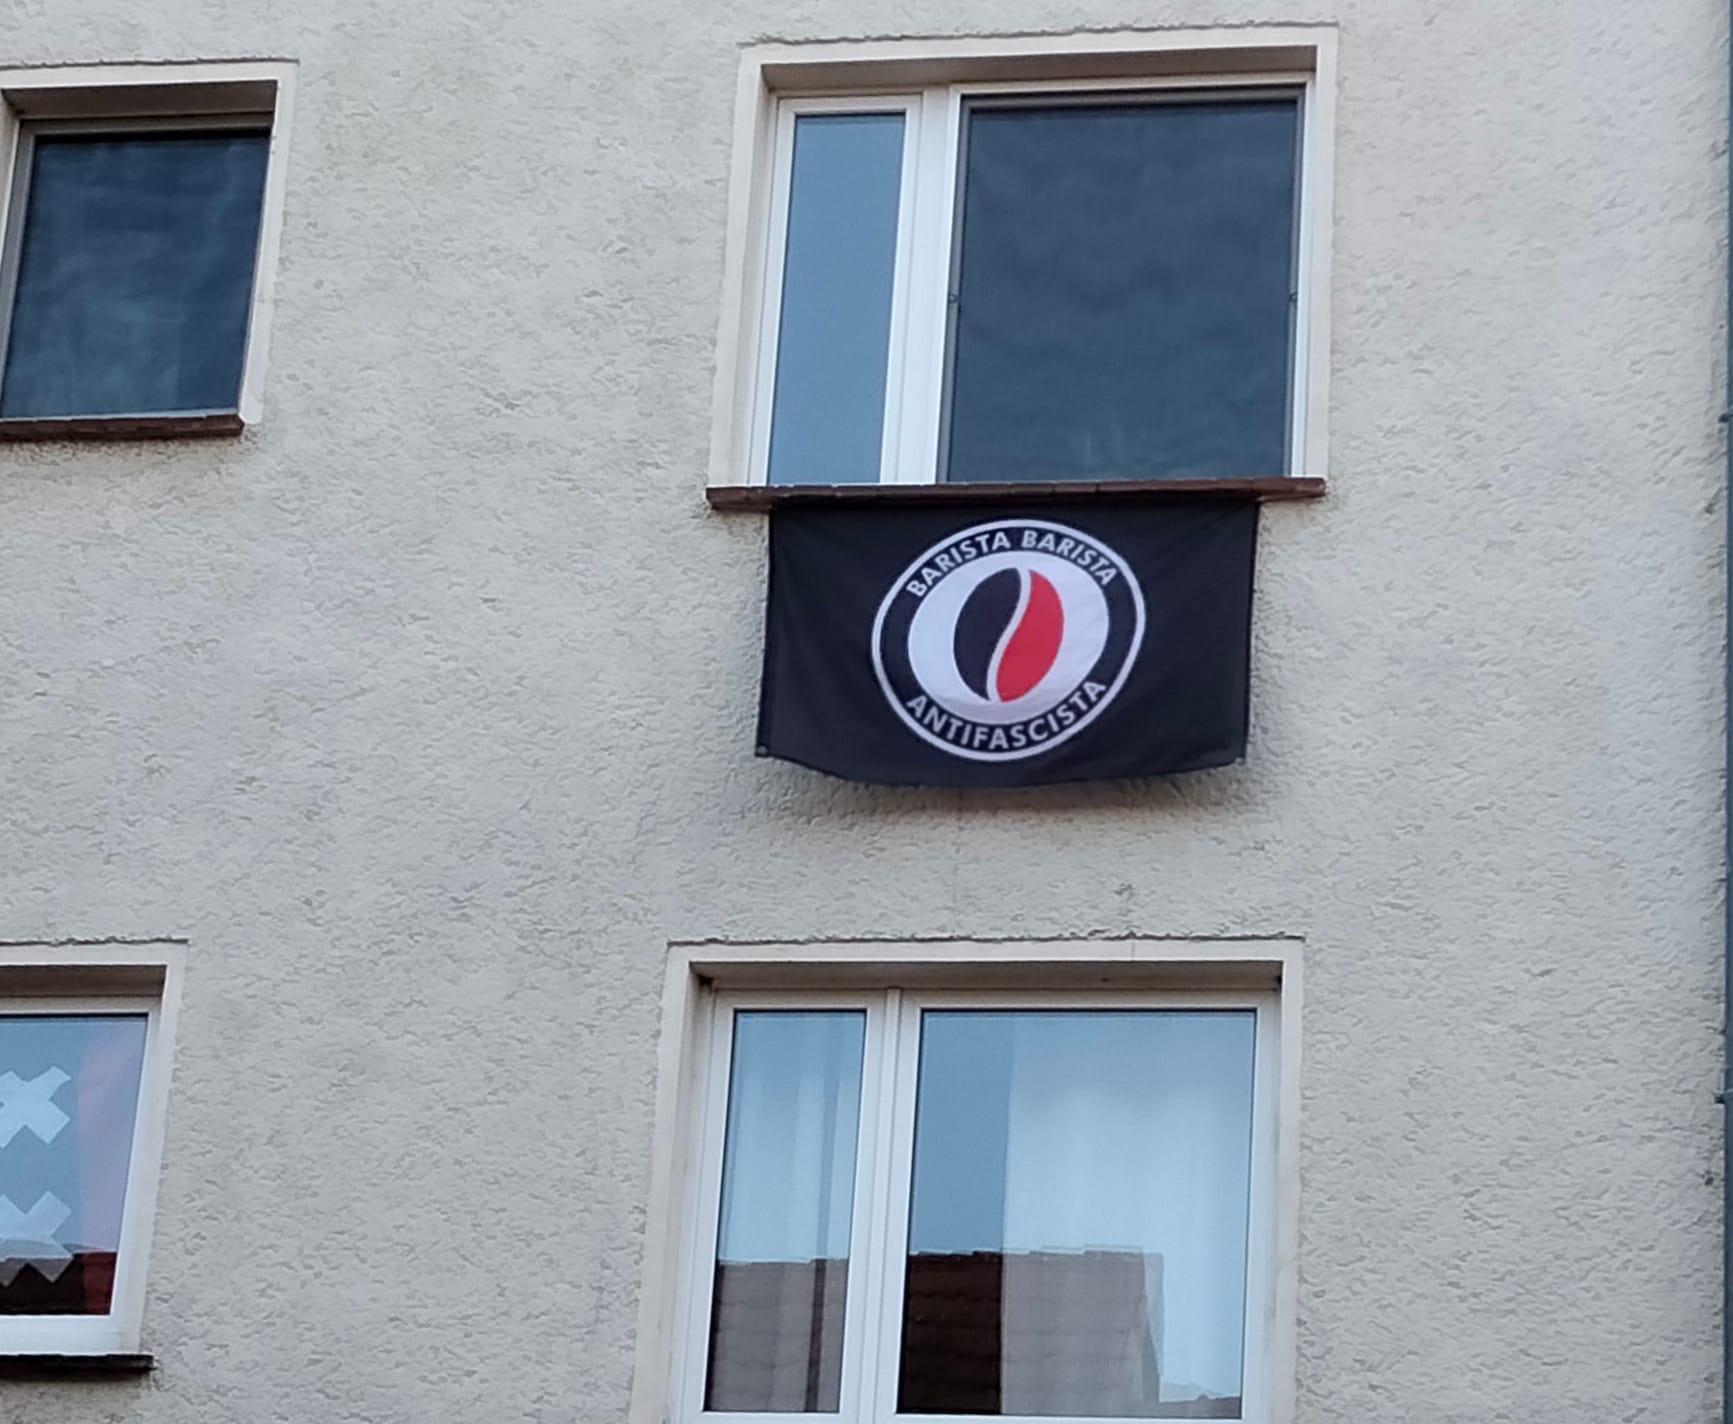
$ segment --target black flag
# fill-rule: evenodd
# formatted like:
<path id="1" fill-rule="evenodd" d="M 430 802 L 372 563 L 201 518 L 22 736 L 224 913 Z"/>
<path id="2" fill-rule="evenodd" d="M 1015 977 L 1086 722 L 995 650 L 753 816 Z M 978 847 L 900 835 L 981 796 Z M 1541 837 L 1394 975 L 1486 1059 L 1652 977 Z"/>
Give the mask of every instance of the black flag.
<path id="1" fill-rule="evenodd" d="M 1250 623 L 1258 507 L 1254 502 L 1227 499 L 1174 503 L 1098 499 L 991 507 L 841 504 L 778 510 L 771 513 L 769 590 L 758 751 L 854 781 L 927 786 L 1017 786 L 1174 773 L 1229 764 L 1245 755 Z"/>

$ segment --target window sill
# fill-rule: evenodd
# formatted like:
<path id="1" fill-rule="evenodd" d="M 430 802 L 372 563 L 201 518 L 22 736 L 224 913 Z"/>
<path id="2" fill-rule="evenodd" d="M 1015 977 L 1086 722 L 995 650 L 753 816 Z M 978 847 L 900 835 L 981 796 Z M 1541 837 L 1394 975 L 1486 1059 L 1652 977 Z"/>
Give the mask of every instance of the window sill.
<path id="1" fill-rule="evenodd" d="M 67 417 L 36 419 L 0 418 L 0 442 L 79 441 L 123 441 L 237 436 L 245 430 L 245 423 L 238 413 L 229 412 L 212 414 Z"/>
<path id="2" fill-rule="evenodd" d="M 100 1376 L 135 1376 L 151 1373 L 156 1364 L 154 1355 L 146 1353 L 109 1353 L 105 1354 L 42 1354 L 0 1355 L 0 1378 L 50 1378 Z"/>
<path id="3" fill-rule="evenodd" d="M 1004 483 L 710 486 L 705 494 L 712 509 L 727 512 L 760 512 L 782 507 L 830 504 L 971 504 L 1008 501 L 1045 502 L 1078 499 L 1128 498 L 1180 502 L 1202 499 L 1237 499 L 1260 502 L 1322 499 L 1327 489 L 1324 478 L 1299 476 L 1193 480 L 1009 482 Z"/>

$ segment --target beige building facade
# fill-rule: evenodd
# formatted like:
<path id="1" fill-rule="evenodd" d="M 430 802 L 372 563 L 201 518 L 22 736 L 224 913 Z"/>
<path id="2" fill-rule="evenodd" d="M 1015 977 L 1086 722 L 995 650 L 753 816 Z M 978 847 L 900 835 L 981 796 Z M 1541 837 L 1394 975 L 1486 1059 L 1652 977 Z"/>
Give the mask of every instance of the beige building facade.
<path id="1" fill-rule="evenodd" d="M 857 1424 L 910 1416 L 1699 1424 L 1721 1397 L 1722 696 L 1727 13 L 1714 4 L 1200 0 L 506 5 L 56 1 L 0 15 L 10 330 L 0 403 L 0 1238 L 0 1421 L 714 1423 L 814 1413 Z M 995 791 L 863 787 L 754 754 L 778 372 L 767 331 L 792 344 L 799 117 L 893 118 L 901 148 L 884 433 L 863 480 L 921 484 L 958 411 L 943 304 L 967 106 L 1011 99 L 1062 108 L 1289 104 L 1294 128 L 1291 323 L 1278 435 L 1259 529 L 1247 755 L 1233 766 L 1174 778 Z M 54 402 L 83 194 L 118 191 L 77 166 L 95 134 L 126 175 L 154 135 L 178 141 L 208 255 L 237 227 L 251 267 L 157 406 L 85 412 Z M 220 303 L 193 263 L 180 300 Z"/>

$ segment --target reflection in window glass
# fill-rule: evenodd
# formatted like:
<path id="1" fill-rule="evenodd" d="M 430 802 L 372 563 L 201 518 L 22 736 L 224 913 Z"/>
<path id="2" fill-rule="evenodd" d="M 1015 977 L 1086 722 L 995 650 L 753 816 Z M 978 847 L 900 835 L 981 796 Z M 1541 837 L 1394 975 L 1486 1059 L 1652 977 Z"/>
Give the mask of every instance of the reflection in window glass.
<path id="1" fill-rule="evenodd" d="M 148 1019 L 142 1015 L 76 1016 L 0 1016 L 0 1315 L 104 1315 L 111 1307 Z"/>
<path id="2" fill-rule="evenodd" d="M 838 1409 L 865 1021 L 863 1012 L 740 1012 L 735 1018 L 705 1408 L 733 1412 L 834 1412 Z"/>
<path id="3" fill-rule="evenodd" d="M 987 1012 L 926 1012 L 921 1037 L 899 1401 L 903 1413 L 1146 1418 L 1239 1418 L 1242 1398 L 1255 1015 L 1249 1011 Z"/>
<path id="4" fill-rule="evenodd" d="M 237 404 L 249 314 L 269 140 L 268 134 L 224 132 L 162 135 L 40 135 L 34 141 L 0 400 L 0 415 L 15 418 L 229 411 Z"/>
<path id="5" fill-rule="evenodd" d="M 1297 194 L 1298 104 L 1293 98 L 1234 101 L 970 107 L 967 115 L 947 479 L 954 481 L 1091 480 L 1265 476 L 1286 473 L 1292 276 Z"/>
<path id="6" fill-rule="evenodd" d="M 900 114 L 799 115 L 795 127 L 768 470 L 769 484 L 877 482 L 880 469 L 905 118 Z"/>

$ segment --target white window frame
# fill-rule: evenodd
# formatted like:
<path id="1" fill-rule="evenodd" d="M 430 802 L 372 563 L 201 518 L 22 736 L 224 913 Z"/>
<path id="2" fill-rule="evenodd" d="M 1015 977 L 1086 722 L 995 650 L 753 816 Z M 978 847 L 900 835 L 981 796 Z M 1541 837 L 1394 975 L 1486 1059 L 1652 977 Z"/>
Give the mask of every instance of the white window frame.
<path id="1" fill-rule="evenodd" d="M 1248 471 L 1247 476 L 1323 477 L 1328 464 L 1329 285 L 1335 95 L 1335 32 L 1330 26 L 1294 26 L 1215 31 L 1140 32 L 954 41 L 903 41 L 762 47 L 746 52 L 741 72 L 708 481 L 713 486 L 764 485 L 767 477 L 794 120 L 803 113 L 901 111 L 907 115 L 879 483 L 931 485 L 943 475 L 949 304 L 963 111 L 971 98 L 1095 94 L 1298 92 L 1301 128 L 1286 472 Z"/>
<path id="2" fill-rule="evenodd" d="M 880 483 L 896 480 L 898 464 L 895 434 L 902 426 L 901 407 L 905 392 L 903 367 L 907 352 L 906 329 L 910 319 L 910 270 L 915 234 L 909 215 L 916 201 L 919 166 L 919 121 L 924 99 L 920 94 L 785 98 L 777 106 L 769 200 L 769 231 L 786 234 L 790 198 L 795 126 L 800 117 L 818 114 L 901 114 L 905 123 L 894 268 L 887 378 L 880 453 Z M 756 329 L 760 334 L 756 346 L 752 419 L 753 484 L 767 483 L 774 386 L 778 353 L 786 242 L 768 242 L 764 252 L 764 273 L 760 283 L 764 306 Z"/>
<path id="3" fill-rule="evenodd" d="M 291 61 L 216 61 L 180 64 L 107 64 L 0 70 L 0 361 L 11 332 L 20 240 L 28 196 L 28 163 L 34 134 L 75 131 L 131 134 L 190 128 L 268 127 L 270 135 L 248 320 L 236 406 L 213 412 L 144 411 L 115 416 L 71 416 L 52 420 L 174 420 L 197 414 L 236 415 L 245 426 L 261 419 L 287 181 L 287 163 L 296 67 Z"/>
<path id="4" fill-rule="evenodd" d="M 684 1216 L 688 1224 L 670 1418 L 673 1424 L 788 1424 L 791 1414 L 713 1412 L 703 1409 L 735 1013 L 757 1010 L 856 1010 L 866 1015 L 843 1339 L 840 1404 L 835 1415 L 793 1415 L 848 1424 L 932 1424 L 932 1416 L 897 1413 L 903 1290 L 911 1190 L 921 1015 L 933 1009 L 1252 1011 L 1256 1017 L 1241 1419 L 1259 1424 L 1272 1419 L 1270 1329 L 1273 1318 L 1277 1121 L 1282 1078 L 1279 999 L 1274 990 L 959 990 L 893 988 L 867 991 L 719 991 L 704 996 L 695 1030 L 696 1094 L 694 1162 Z M 1004 1416 L 946 1415 L 955 1424 L 1003 1424 Z M 1099 1419 L 1043 1417 L 1043 1424 L 1105 1424 Z"/>
<path id="5" fill-rule="evenodd" d="M 136 1354 L 140 1349 L 148 1267 L 164 1141 L 182 962 L 180 947 L 144 945 L 131 950 L 117 945 L 88 950 L 22 946 L 0 949 L 0 1016 L 126 1014 L 146 1017 L 146 1034 L 111 1305 L 104 1316 L 0 1316 L 0 1356 L 99 1356 Z"/>

